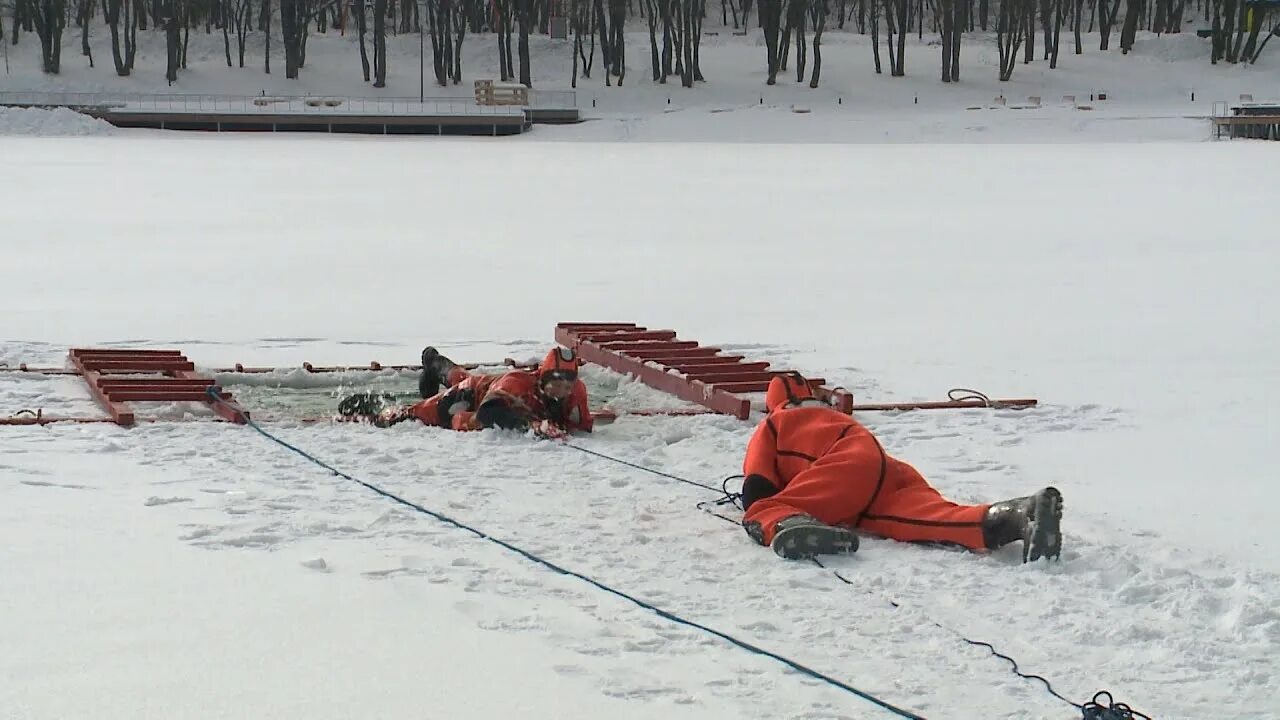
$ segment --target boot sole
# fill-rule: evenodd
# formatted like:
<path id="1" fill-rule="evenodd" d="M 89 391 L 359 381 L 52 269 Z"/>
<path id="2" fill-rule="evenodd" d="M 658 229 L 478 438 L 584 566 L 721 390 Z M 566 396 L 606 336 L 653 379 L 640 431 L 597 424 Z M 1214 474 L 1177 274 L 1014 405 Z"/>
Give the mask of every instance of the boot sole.
<path id="1" fill-rule="evenodd" d="M 783 558 L 792 560 L 813 558 L 818 555 L 851 554 L 858 550 L 858 537 L 850 531 L 838 528 L 815 526 L 806 526 L 786 529 L 779 531 L 772 543 L 773 550 Z"/>
<path id="2" fill-rule="evenodd" d="M 1056 488 L 1050 487 L 1037 494 L 1028 515 L 1028 519 L 1031 526 L 1030 536 L 1025 544 L 1024 562 L 1031 562 L 1042 558 L 1060 559 L 1061 549 L 1061 539 L 1060 524 L 1063 503 L 1061 493 Z"/>

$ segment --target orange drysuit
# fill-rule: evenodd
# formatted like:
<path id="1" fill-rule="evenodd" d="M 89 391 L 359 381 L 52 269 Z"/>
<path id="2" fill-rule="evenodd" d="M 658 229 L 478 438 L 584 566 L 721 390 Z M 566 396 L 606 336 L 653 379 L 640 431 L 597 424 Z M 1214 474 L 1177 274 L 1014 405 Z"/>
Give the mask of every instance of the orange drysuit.
<path id="1" fill-rule="evenodd" d="M 498 375 L 470 374 L 456 365 L 446 380 L 449 388 L 408 408 L 407 412 L 424 423 L 461 431 L 482 429 L 494 423 L 486 421 L 493 415 L 518 421 L 533 422 L 547 420 L 565 430 L 591 431 L 594 425 L 585 386 L 577 377 L 577 358 L 567 351 L 552 349 L 536 371 L 514 370 Z M 550 378 L 572 379 L 573 387 L 569 397 L 556 402 L 542 392 L 542 383 Z"/>
<path id="2" fill-rule="evenodd" d="M 765 546 L 771 543 L 779 521 L 791 515 L 806 514 L 829 525 L 843 526 L 902 541 L 929 541 L 955 543 L 973 549 L 985 549 L 982 522 L 989 505 L 961 505 L 943 498 L 912 466 L 887 454 L 869 430 L 851 417 L 813 400 L 801 407 L 794 404 L 813 395 L 807 384 L 790 376 L 777 376 L 771 381 L 765 401 L 770 415 L 759 425 L 749 443 L 744 463 L 744 525 L 750 534 Z"/>

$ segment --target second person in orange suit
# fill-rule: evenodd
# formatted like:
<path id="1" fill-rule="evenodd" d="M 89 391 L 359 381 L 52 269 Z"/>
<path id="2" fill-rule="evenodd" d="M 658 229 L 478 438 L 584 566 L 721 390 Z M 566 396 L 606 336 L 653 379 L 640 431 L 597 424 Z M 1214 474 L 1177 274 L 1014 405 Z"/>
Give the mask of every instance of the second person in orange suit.
<path id="1" fill-rule="evenodd" d="M 859 543 L 855 530 L 898 540 L 951 543 L 975 550 L 989 550 L 1017 541 L 1023 541 L 1023 561 L 1060 556 L 1062 497 L 1057 489 L 1048 487 L 1030 496 L 992 504 L 964 505 L 946 499 L 912 466 L 887 454 L 872 433 L 857 421 L 814 398 L 809 385 L 797 376 L 776 376 L 770 383 L 766 398 L 767 415 L 749 442 L 743 468 L 743 525 L 751 537 L 789 560 L 856 551 Z"/>
<path id="2" fill-rule="evenodd" d="M 548 353 L 536 370 L 513 370 L 497 375 L 471 374 L 429 346 L 422 352 L 423 368 L 418 387 L 423 400 L 411 406 L 387 409 L 379 413 L 374 422 L 385 427 L 414 417 L 425 424 L 463 431 L 492 427 L 521 430 L 532 427 L 541 434 L 556 436 L 572 431 L 590 432 L 594 425 L 585 386 L 578 377 L 579 360 L 569 348 L 555 348 Z M 445 391 L 438 391 L 441 384 L 447 384 Z"/>

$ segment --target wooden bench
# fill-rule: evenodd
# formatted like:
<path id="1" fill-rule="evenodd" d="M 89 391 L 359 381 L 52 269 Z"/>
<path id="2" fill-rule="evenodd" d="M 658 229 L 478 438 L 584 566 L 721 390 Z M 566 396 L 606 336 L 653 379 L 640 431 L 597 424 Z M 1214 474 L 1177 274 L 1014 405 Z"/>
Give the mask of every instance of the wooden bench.
<path id="1" fill-rule="evenodd" d="M 494 106 L 501 105 L 528 106 L 528 88 L 523 85 L 506 83 L 496 83 L 491 80 L 476 80 L 475 85 L 475 100 L 478 105 Z"/>

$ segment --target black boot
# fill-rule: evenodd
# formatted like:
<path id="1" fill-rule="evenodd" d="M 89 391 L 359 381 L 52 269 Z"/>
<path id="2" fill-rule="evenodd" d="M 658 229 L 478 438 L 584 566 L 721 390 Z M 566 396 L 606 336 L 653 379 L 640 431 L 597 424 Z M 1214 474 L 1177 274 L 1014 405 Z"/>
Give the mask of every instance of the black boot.
<path id="1" fill-rule="evenodd" d="M 848 529 L 828 525 L 808 515 L 798 514 L 785 518 L 778 522 L 771 546 L 778 555 L 786 559 L 806 559 L 821 555 L 854 553 L 859 548 L 858 536 Z"/>
<path id="2" fill-rule="evenodd" d="M 1034 561 L 1042 557 L 1060 559 L 1061 547 L 1060 523 L 1063 505 L 1062 494 L 1055 487 L 1047 487 L 1033 495 L 995 503 L 990 506 L 983 521 L 984 541 L 988 549 L 995 549 L 1020 539 L 1023 543 L 1023 562 Z"/>
<path id="3" fill-rule="evenodd" d="M 426 346 L 422 352 L 421 359 L 422 369 L 419 381 L 419 388 L 420 396 L 425 399 L 434 396 L 440 391 L 440 387 L 445 384 L 450 373 L 456 365 L 453 361 L 442 355 L 433 346 Z"/>

